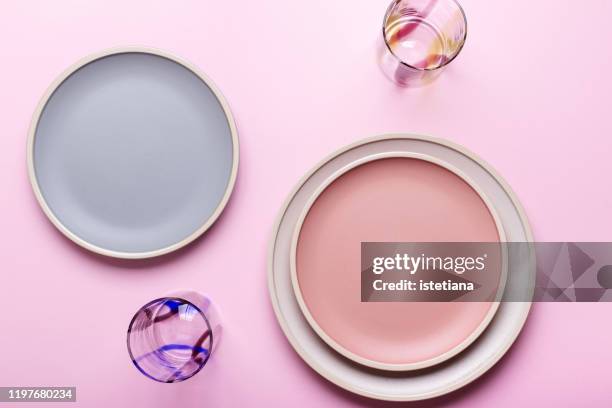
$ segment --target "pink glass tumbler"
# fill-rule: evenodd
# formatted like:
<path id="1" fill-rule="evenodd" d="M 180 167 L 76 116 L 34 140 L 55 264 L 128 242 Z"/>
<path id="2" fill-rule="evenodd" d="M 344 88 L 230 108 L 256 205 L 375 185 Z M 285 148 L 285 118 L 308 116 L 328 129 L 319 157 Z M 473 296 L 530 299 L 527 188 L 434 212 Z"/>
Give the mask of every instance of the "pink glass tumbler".
<path id="1" fill-rule="evenodd" d="M 382 43 L 380 47 L 380 66 L 387 77 L 400 86 L 419 86 L 427 84 L 434 80 L 450 62 L 454 60 L 461 50 L 466 40 L 467 28 L 467 23 L 464 11 L 456 0 L 393 0 L 384 16 Z"/>

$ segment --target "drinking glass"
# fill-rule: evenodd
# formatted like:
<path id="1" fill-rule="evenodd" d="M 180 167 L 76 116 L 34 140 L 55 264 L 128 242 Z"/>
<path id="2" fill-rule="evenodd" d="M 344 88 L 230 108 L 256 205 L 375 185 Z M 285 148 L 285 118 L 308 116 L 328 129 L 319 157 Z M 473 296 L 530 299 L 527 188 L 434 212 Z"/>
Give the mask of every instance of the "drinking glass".
<path id="1" fill-rule="evenodd" d="M 421 86 L 429 83 L 439 76 L 445 66 L 449 64 L 460 52 L 465 42 L 467 31 L 467 24 L 464 11 L 456 0 L 394 0 L 387 9 L 383 22 L 383 29 L 382 44 L 380 48 L 380 64 L 385 75 L 400 86 Z"/>
<path id="2" fill-rule="evenodd" d="M 183 381 L 195 375 L 205 366 L 218 342 L 221 330 L 218 315 L 209 298 L 196 292 L 184 291 L 150 301 L 139 309 L 130 322 L 127 333 L 127 345 L 130 356 L 135 366 L 146 376 L 159 382 L 170 383 Z"/>

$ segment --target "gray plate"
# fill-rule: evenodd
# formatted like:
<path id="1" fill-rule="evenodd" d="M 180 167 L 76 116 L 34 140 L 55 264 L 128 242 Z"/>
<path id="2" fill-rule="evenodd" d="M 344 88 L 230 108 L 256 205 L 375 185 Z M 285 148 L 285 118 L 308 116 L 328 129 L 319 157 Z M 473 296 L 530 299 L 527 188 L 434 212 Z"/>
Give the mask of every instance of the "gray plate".
<path id="1" fill-rule="evenodd" d="M 105 52 L 88 58 L 69 69 L 51 86 L 35 113 L 30 132 L 28 148 L 30 179 L 39 203 L 54 225 L 68 237 L 85 248 L 105 255 L 124 258 L 144 258 L 160 255 L 178 249 L 201 235 L 218 217 L 228 200 L 234 184 L 238 162 L 238 142 L 234 123 L 229 110 L 221 95 L 208 79 L 188 64 L 164 53 L 148 50 L 131 49 Z"/>

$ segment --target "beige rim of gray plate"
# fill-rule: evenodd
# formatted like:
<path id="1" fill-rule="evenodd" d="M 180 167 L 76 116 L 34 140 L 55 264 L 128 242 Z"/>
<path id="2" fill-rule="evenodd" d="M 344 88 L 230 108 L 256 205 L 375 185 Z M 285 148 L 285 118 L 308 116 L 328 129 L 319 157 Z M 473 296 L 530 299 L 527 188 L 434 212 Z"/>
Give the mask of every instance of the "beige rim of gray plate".
<path id="1" fill-rule="evenodd" d="M 43 96 L 34 113 L 28 134 L 27 153 L 27 163 L 30 182 L 37 200 L 46 215 L 56 228 L 72 241 L 84 248 L 96 253 L 111 257 L 132 259 L 153 257 L 169 253 L 187 245 L 205 232 L 218 218 L 228 202 L 236 180 L 239 157 L 239 148 L 236 126 L 228 105 L 221 93 L 211 80 L 194 66 L 187 62 L 166 52 L 150 48 L 136 47 L 125 47 L 107 50 L 89 56 L 81 60 L 63 72 L 51 85 Z M 176 75 L 166 83 L 158 84 L 154 82 L 144 85 L 138 82 L 141 78 L 131 73 L 135 80 L 131 82 L 135 88 L 134 94 L 127 95 L 136 95 L 136 91 L 142 91 L 142 99 L 146 108 L 152 112 L 145 113 L 151 118 L 151 124 L 142 124 L 150 129 L 156 138 L 150 143 L 158 149 L 154 151 L 148 141 L 141 155 L 149 170 L 153 169 L 153 176 L 147 175 L 144 180 L 162 181 L 161 186 L 176 193 L 175 197 L 183 197 L 189 194 L 198 195 L 189 206 L 178 202 L 172 216 L 178 217 L 177 226 L 172 226 L 168 220 L 160 216 L 165 208 L 160 209 L 158 214 L 149 215 L 151 219 L 156 219 L 161 226 L 159 230 L 168 231 L 160 235 L 159 239 L 147 241 L 148 237 L 155 233 L 155 226 L 146 225 L 146 208 L 142 209 L 144 213 L 142 220 L 134 221 L 134 228 L 141 228 L 142 232 L 136 233 L 145 238 L 143 242 L 130 243 L 127 237 L 125 242 L 114 247 L 84 237 L 83 231 L 89 231 L 90 235 L 95 235 L 95 228 L 90 227 L 81 229 L 77 221 L 68 226 L 49 202 L 42 187 L 40 178 L 47 176 L 37 174 L 36 152 L 37 134 L 43 115 L 49 103 L 67 80 L 81 81 L 80 86 L 90 93 L 85 95 L 89 97 L 95 93 L 91 91 L 92 86 L 78 76 L 83 69 L 96 63 L 124 55 L 163 60 L 158 69 L 154 60 L 152 64 L 140 61 L 142 67 L 152 66 L 149 80 L 163 77 L 163 75 Z M 188 158 L 190 163 L 195 163 L 198 158 L 194 156 L 199 152 L 206 151 L 197 136 L 203 134 L 209 144 L 222 142 L 210 141 L 216 129 L 223 129 L 224 146 L 224 180 L 211 183 L 212 175 L 206 179 L 215 195 L 215 202 L 200 213 L 196 212 L 197 202 L 205 192 L 190 193 L 191 186 L 178 180 L 172 180 L 168 174 L 181 175 L 181 165 L 177 166 L 178 160 L 173 163 L 164 155 L 166 146 L 164 145 L 169 139 L 163 139 L 162 130 L 155 134 L 157 117 L 166 117 L 169 127 L 166 133 L 174 135 L 175 129 L 182 129 L 183 123 L 194 128 L 187 128 L 185 139 L 179 139 L 169 154 L 180 152 Z M 123 228 L 127 231 L 132 218 L 109 220 L 106 226 L 102 221 L 94 221 L 90 224 L 98 223 L 101 229 L 108 228 L 109 230 L 116 226 L 115 236 L 122 237 Z M 161 106 L 159 112 L 154 111 L 154 107 L 147 107 L 147 97 L 157 97 L 160 101 L 168 100 L 171 108 L 177 107 L 177 111 L 164 116 L 166 105 Z M 86 180 L 77 180 L 78 173 L 70 182 L 74 185 L 60 188 L 66 190 L 54 195 L 61 197 L 74 193 L 77 187 L 81 190 L 89 188 Z M 130 195 L 130 185 L 111 184 L 115 181 L 102 180 L 109 191 L 119 191 Z M 98 197 L 97 201 L 92 199 L 90 205 L 98 205 L 97 210 L 102 217 L 107 215 Z M 66 163 L 54 163 L 50 168 L 57 168 L 61 165 L 77 167 L 68 159 Z M 182 215 L 181 211 L 193 211 L 192 220 Z M 48 120 L 50 129 L 59 129 L 56 121 Z M 160 191 L 157 196 L 152 193 L 152 198 L 157 197 L 163 201 L 165 192 Z M 105 88 L 96 90 L 95 95 L 104 97 Z M 69 218 L 70 209 L 62 209 L 64 213 L 63 218 Z M 205 167 L 209 174 L 214 174 L 215 167 Z M 64 141 L 64 146 L 47 148 L 51 149 L 62 149 L 70 145 Z M 96 159 L 97 152 L 88 151 L 89 157 Z M 137 203 L 148 198 L 144 197 L 133 197 Z M 168 99 L 158 97 L 169 90 Z M 134 111 L 140 115 L 139 105 L 134 104 Z M 112 104 L 98 105 L 113 110 Z M 65 102 L 69 96 L 62 95 L 64 105 L 71 106 Z M 78 161 L 78 154 L 70 158 L 74 162 Z M 92 168 L 87 174 L 96 174 L 96 169 Z M 118 84 L 113 84 L 120 93 L 122 88 Z M 189 143 L 198 147 L 191 152 Z M 189 102 L 199 105 L 189 109 Z M 127 124 L 134 127 L 136 118 Z M 78 127 L 78 122 L 74 121 L 69 125 Z M 124 150 L 122 145 L 116 149 L 120 153 Z M 125 165 L 128 169 L 129 164 L 118 161 L 120 165 Z M 104 72 L 96 74 L 98 78 L 104 76 Z M 159 164 L 159 175 L 157 172 L 156 159 Z M 205 90 L 198 94 L 195 88 Z M 124 71 L 129 78 L 129 68 Z M 204 118 L 197 119 L 200 112 Z M 82 142 L 81 147 L 87 148 L 86 144 Z M 149 187 L 150 192 L 154 192 L 154 187 Z M 78 172 L 65 172 L 71 175 Z M 173 90 L 172 86 L 180 87 Z M 157 202 L 153 199 L 148 203 Z M 74 93 L 74 87 L 69 90 Z M 135 186 L 138 180 L 134 178 Z M 177 168 L 176 173 L 171 171 Z M 115 114 L 121 109 L 117 108 Z M 62 91 L 66 94 L 70 91 Z M 137 122 L 136 127 L 141 125 Z"/>
<path id="2" fill-rule="evenodd" d="M 358 364 L 342 356 L 326 344 L 312 329 L 302 313 L 292 288 L 290 266 L 291 241 L 296 223 L 311 195 L 333 173 L 344 166 L 367 155 L 391 151 L 402 151 L 429 154 L 455 166 L 470 177 L 485 193 L 490 199 L 500 216 L 508 241 L 532 242 L 532 236 L 528 221 L 515 195 L 503 179 L 483 160 L 459 145 L 443 140 L 425 136 L 405 134 L 391 134 L 370 138 L 340 149 L 322 161 L 299 182 L 287 199 L 278 216 L 270 243 L 268 262 L 268 282 L 272 305 L 282 330 L 294 349 L 309 366 L 329 381 L 351 392 L 374 399 L 397 401 L 423 400 L 449 393 L 470 383 L 487 371 L 505 354 L 520 333 L 531 307 L 531 302 L 501 302 L 495 316 L 487 328 L 476 341 L 452 359 L 428 368 L 413 371 L 395 372 L 378 370 Z M 521 274 L 529 278 L 519 280 L 527 284 L 535 280 L 535 266 L 533 251 L 529 250 L 517 257 L 508 256 L 508 275 Z"/>
<path id="3" fill-rule="evenodd" d="M 451 172 L 467 183 L 483 200 L 495 223 L 500 243 L 506 240 L 504 229 L 498 214 L 488 197 L 484 193 L 470 178 L 458 169 L 443 161 L 427 155 L 402 152 L 390 152 L 367 156 L 362 159 L 353 162 L 336 172 L 323 183 L 317 189 L 306 204 L 296 224 L 292 240 L 290 257 L 291 279 L 295 296 L 302 312 L 313 329 L 328 345 L 344 356 L 360 364 L 380 370 L 399 371 L 415 370 L 430 367 L 452 358 L 471 344 L 485 329 L 491 321 L 499 307 L 499 302 L 493 302 L 484 318 L 475 330 L 463 341 L 452 349 L 438 356 L 420 362 L 397 364 L 385 363 L 365 358 L 354 353 L 344 347 L 327 334 L 319 325 L 310 312 L 302 295 L 297 274 L 296 257 L 299 235 L 305 220 L 312 206 L 326 188 L 342 175 L 363 164 L 381 159 L 402 157 L 423 160 L 437 165 Z M 500 299 L 505 287 L 507 255 L 504 246 L 501 246 L 502 260 L 500 280 L 495 298 Z"/>

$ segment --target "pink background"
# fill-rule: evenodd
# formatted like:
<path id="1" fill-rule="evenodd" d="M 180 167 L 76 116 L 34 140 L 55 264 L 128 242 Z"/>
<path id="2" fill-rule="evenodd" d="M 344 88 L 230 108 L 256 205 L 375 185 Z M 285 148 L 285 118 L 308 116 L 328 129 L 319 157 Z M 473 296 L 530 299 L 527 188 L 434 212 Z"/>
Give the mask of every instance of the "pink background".
<path id="1" fill-rule="evenodd" d="M 463 1 L 469 21 L 468 41 L 463 52 L 435 84 L 418 90 L 399 90 L 380 74 L 373 54 L 387 0 L 290 2 L 278 0 L 240 1 L 115 1 L 103 0 L 3 1 L 0 10 L 0 209 L 2 276 L 0 287 L 0 386 L 77 385 L 79 405 L 86 407 L 130 406 L 155 407 L 238 406 L 367 406 L 374 402 L 350 394 L 328 383 L 307 367 L 291 349 L 274 318 L 266 287 L 267 244 L 278 209 L 297 180 L 326 154 L 359 138 L 387 132 L 414 132 L 443 137 L 462 144 L 484 157 L 507 179 L 523 202 L 538 240 L 612 240 L 611 187 L 612 122 L 610 118 L 612 3 L 606 0 L 579 2 L 549 0 Z M 46 87 L 62 70 L 88 53 L 119 45 L 157 46 L 190 60 L 214 78 L 231 105 L 238 124 L 242 154 L 236 190 L 223 216 L 206 236 L 179 253 L 150 262 L 121 262 L 90 255 L 62 237 L 41 213 L 28 184 L 25 161 L 26 134 L 32 112 Z M 431 402 L 431 406 L 500 407 L 552 405 L 609 406 L 611 397 L 612 331 L 610 324 L 612 304 L 540 304 L 535 307 L 523 333 L 508 355 L 482 379 L 458 392 Z M 128 359 L 124 334 L 133 312 L 146 301 L 182 287 L 207 292 L 223 310 L 225 336 L 216 355 L 202 373 L 190 381 L 175 385 L 159 385 L 141 375 Z"/>

